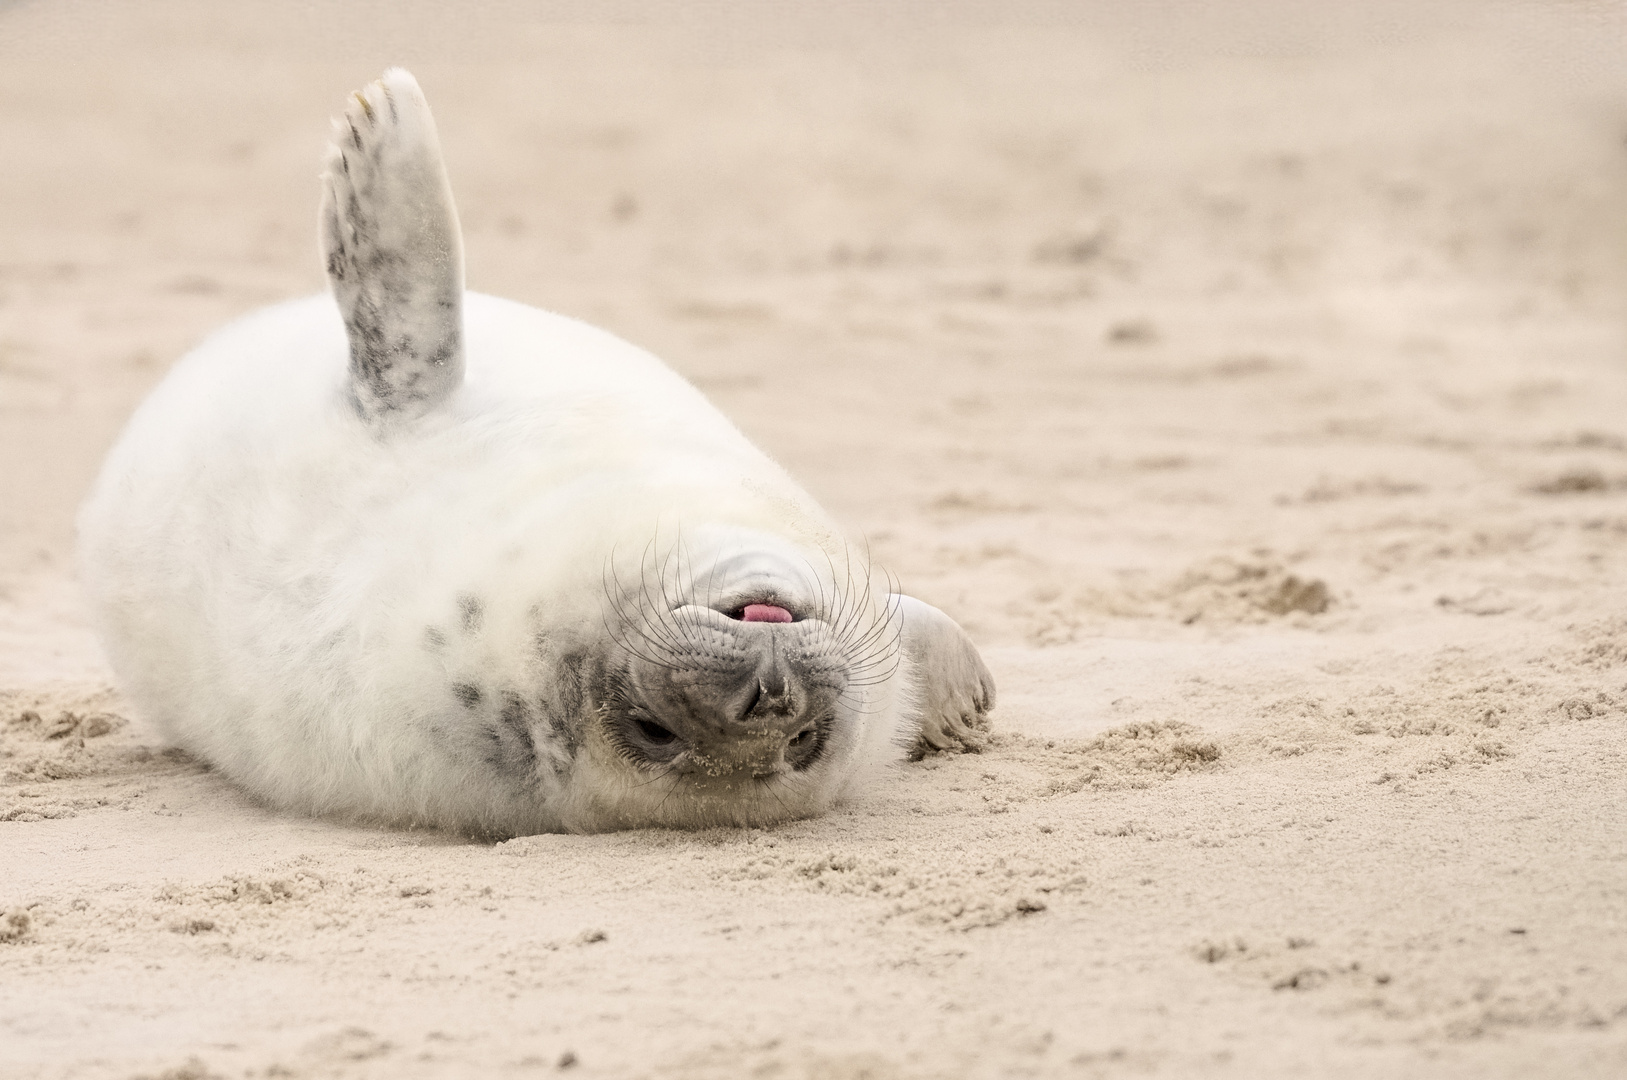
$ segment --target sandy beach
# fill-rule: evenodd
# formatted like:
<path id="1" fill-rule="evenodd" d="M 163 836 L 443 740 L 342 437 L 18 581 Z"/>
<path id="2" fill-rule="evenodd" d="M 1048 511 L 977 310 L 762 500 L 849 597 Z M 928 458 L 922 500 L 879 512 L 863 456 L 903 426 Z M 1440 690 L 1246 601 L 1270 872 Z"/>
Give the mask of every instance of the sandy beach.
<path id="1" fill-rule="evenodd" d="M 577 1076 L 837 1080 L 973 1077 L 1622 1077 L 1627 1071 L 1627 14 L 1615 3 L 1251 6 L 1060 4 L 384 4 L 0 2 L 0 1078 Z M 465 233 L 469 286 L 589 320 L 660 354 L 801 480 L 907 589 L 955 615 L 978 644 L 1001 689 L 987 750 L 907 763 L 825 817 L 769 829 L 532 836 L 497 842 L 292 817 L 266 809 L 178 750 L 121 699 L 89 626 L 73 560 L 73 514 L 125 418 L 179 356 L 212 329 L 263 304 L 324 289 L 314 226 L 327 117 L 388 64 L 410 66 L 433 103 Z"/>

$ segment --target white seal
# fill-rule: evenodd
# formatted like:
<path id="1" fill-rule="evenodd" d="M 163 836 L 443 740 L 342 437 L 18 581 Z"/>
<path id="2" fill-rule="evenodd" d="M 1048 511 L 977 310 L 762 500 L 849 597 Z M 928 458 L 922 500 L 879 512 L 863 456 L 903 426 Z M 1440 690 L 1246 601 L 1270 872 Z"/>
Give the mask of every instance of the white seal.
<path id="1" fill-rule="evenodd" d="M 221 330 L 182 360 L 129 421 L 80 516 L 81 570 L 124 693 L 172 739 L 269 803 L 303 812 L 452 828 L 487 836 L 664 825 L 756 824 L 820 813 L 874 766 L 918 749 L 973 744 L 994 698 L 991 679 L 963 631 L 944 614 L 879 583 L 812 499 L 688 384 L 650 355 L 582 322 L 463 290 L 461 235 L 432 119 L 414 78 L 397 68 L 355 97 L 333 130 L 320 223 L 332 293 L 264 309 Z"/>

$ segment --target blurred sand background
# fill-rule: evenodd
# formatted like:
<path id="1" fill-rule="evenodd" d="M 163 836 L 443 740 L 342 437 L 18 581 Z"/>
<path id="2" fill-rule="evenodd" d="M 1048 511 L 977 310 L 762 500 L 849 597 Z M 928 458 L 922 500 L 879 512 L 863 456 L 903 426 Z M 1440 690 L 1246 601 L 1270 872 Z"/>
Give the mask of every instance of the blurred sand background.
<path id="1" fill-rule="evenodd" d="M 1623 1077 L 1627 1064 L 1627 16 L 1619 4 L 567 3 L 454 5 L 37 1 L 0 4 L 0 1077 L 852 1077 Z M 497 845 L 276 816 L 162 744 L 113 692 L 75 593 L 71 517 L 119 425 L 180 352 L 234 314 L 323 287 L 313 225 L 326 117 L 389 63 L 411 66 L 434 104 L 465 228 L 470 286 L 593 320 L 665 356 L 806 484 L 915 592 L 959 617 L 1001 684 L 996 741 L 985 754 L 926 759 L 826 818 L 770 830 L 524 838 Z"/>

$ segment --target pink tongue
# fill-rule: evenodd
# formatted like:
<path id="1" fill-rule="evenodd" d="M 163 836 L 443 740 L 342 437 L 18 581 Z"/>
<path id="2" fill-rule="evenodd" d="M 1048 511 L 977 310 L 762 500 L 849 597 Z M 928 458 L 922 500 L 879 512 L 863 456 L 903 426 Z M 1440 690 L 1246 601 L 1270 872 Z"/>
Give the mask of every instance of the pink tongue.
<path id="1" fill-rule="evenodd" d="M 748 604 L 743 610 L 742 621 L 753 622 L 788 623 L 794 620 L 789 610 L 778 606 L 765 604 Z"/>

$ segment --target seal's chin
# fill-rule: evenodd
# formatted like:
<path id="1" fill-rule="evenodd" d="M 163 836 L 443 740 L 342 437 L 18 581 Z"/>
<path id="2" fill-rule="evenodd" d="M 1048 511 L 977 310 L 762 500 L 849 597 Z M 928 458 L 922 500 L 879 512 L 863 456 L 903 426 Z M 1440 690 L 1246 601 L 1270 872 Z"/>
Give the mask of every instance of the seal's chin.
<path id="1" fill-rule="evenodd" d="M 686 578 L 674 584 L 680 603 L 708 608 L 743 622 L 792 622 L 822 615 L 820 598 L 832 592 L 830 584 L 822 584 L 811 566 L 795 550 L 786 549 L 782 540 L 767 535 L 715 533 L 700 529 L 694 547 L 708 553 L 702 557 L 686 543 L 685 554 L 691 559 Z"/>

